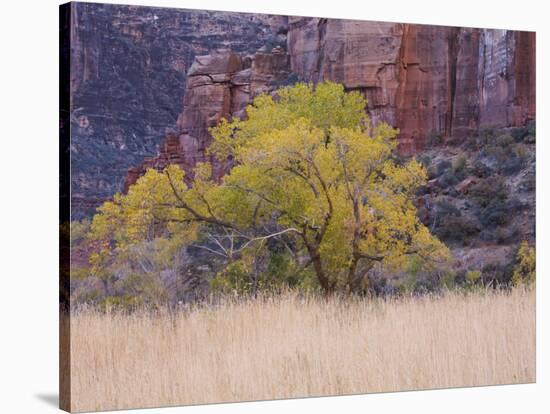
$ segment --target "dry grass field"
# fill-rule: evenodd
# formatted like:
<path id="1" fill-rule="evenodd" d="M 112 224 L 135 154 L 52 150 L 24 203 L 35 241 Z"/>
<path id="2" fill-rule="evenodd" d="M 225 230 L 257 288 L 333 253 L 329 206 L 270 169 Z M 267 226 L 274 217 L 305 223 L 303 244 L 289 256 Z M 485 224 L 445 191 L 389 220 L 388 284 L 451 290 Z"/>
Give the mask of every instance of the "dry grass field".
<path id="1" fill-rule="evenodd" d="M 71 410 L 83 411 L 297 397 L 528 382 L 535 382 L 535 290 L 518 289 L 510 292 L 464 294 L 450 293 L 443 296 L 381 300 L 302 298 L 296 295 L 227 302 L 213 307 L 198 307 L 175 313 L 104 314 L 90 310 L 79 311 L 71 317 L 72 380 L 71 389 Z"/>

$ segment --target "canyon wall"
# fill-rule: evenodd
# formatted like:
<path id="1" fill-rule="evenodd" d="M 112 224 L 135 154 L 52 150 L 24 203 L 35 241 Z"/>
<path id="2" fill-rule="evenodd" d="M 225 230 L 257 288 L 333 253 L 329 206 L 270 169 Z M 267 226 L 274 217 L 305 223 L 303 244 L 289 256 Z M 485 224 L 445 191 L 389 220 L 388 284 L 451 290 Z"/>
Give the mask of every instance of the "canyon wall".
<path id="1" fill-rule="evenodd" d="M 71 96 L 72 218 L 79 218 L 90 213 L 97 204 L 117 191 L 125 190 L 148 168 L 162 168 L 170 163 L 180 164 L 191 176 L 195 163 L 207 160 L 213 162 L 214 178 L 220 178 L 230 167 L 230 161 L 211 160 L 205 151 L 212 140 L 207 130 L 222 118 L 242 117 L 246 106 L 261 92 L 271 93 L 279 87 L 299 80 L 313 82 L 328 80 L 342 83 L 347 89 L 360 91 L 368 100 L 368 112 L 373 123 L 386 122 L 399 129 L 399 150 L 407 156 L 423 150 L 430 135 L 461 138 L 473 133 L 482 125 L 519 126 L 535 118 L 535 34 L 529 32 L 329 19 L 275 16 L 76 3 L 71 29 Z"/>
<path id="2" fill-rule="evenodd" d="M 70 66 L 70 117 L 71 195 L 72 219 L 78 219 L 90 215 L 100 203 L 122 190 L 127 169 L 143 162 L 144 157 L 154 156 L 162 150 L 165 135 L 178 132 L 177 119 L 181 112 L 188 72 L 196 56 L 208 54 L 213 50 L 224 48 L 243 55 L 256 52 L 262 48 L 286 45 L 287 18 L 283 16 L 205 11 L 72 2 L 70 6 L 70 60 L 64 63 Z"/>
<path id="3" fill-rule="evenodd" d="M 218 179 L 231 168 L 231 160 L 220 160 L 207 154 L 206 150 L 212 141 L 208 129 L 217 125 L 222 118 L 245 117 L 245 107 L 250 104 L 255 96 L 261 93 L 270 93 L 280 87 L 289 84 L 289 56 L 278 47 L 269 53 L 261 52 L 243 57 L 228 50 L 221 50 L 208 55 L 196 57 L 189 70 L 183 102 L 183 110 L 178 118 L 177 123 L 179 133 L 168 134 L 157 156 L 146 158 L 143 163 L 129 169 L 124 182 L 124 193 L 149 167 L 161 170 L 170 164 L 176 164 L 186 171 L 186 178 L 191 180 L 193 176 L 193 169 L 198 162 L 211 162 L 213 179 Z"/>
<path id="4" fill-rule="evenodd" d="M 369 101 L 368 111 L 374 123 L 384 121 L 400 129 L 399 142 L 401 153 L 413 154 L 423 148 L 429 134 L 438 134 L 443 137 L 464 136 L 487 124 L 502 126 L 519 126 L 535 118 L 535 34 L 528 32 L 421 25 L 369 22 L 329 19 L 289 17 L 288 45 L 292 70 L 306 81 L 330 80 L 342 83 L 349 89 L 361 91 Z"/>

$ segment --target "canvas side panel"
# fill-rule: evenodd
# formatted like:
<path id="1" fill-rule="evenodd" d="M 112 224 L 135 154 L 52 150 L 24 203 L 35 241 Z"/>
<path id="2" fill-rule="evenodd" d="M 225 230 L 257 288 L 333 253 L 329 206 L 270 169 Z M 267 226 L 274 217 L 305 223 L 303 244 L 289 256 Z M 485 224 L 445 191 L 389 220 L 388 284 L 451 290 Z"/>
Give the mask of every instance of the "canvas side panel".
<path id="1" fill-rule="evenodd" d="M 59 155 L 59 404 L 61 409 L 70 411 L 71 403 L 70 318 L 70 154 L 69 150 L 70 144 L 70 73 L 71 39 L 70 33 L 71 23 L 71 15 L 73 4 L 69 3 L 60 6 L 59 11 Z"/>

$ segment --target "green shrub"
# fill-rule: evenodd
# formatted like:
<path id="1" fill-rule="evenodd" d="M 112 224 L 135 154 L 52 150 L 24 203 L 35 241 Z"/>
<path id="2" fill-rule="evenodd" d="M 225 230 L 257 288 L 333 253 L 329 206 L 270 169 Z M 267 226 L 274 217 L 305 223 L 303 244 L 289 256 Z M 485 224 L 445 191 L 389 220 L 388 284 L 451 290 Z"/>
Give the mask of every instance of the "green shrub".
<path id="1" fill-rule="evenodd" d="M 240 295 L 244 294 L 251 293 L 253 289 L 253 283 L 250 272 L 245 262 L 239 259 L 238 261 L 232 262 L 221 271 L 217 273 L 215 277 L 210 282 L 210 286 L 214 292 L 223 293 L 236 293 Z"/>
<path id="2" fill-rule="evenodd" d="M 458 242 L 465 245 L 469 242 L 470 238 L 479 232 L 477 223 L 466 217 L 451 203 L 444 201 L 436 204 L 434 211 L 435 213 L 435 223 L 434 232 L 443 242 Z"/>
<path id="3" fill-rule="evenodd" d="M 472 289 L 481 286 L 482 282 L 482 272 L 478 270 L 470 270 L 465 273 L 465 277 L 466 287 Z"/>
<path id="4" fill-rule="evenodd" d="M 78 245 L 84 241 L 90 229 L 91 223 L 89 219 L 86 218 L 81 221 L 72 221 L 70 224 L 70 242 L 73 247 Z"/>
<path id="5" fill-rule="evenodd" d="M 501 202 L 507 200 L 508 196 L 508 189 L 504 179 L 499 176 L 492 176 L 482 180 L 481 180 L 471 188 L 468 194 L 470 199 L 476 203 L 481 207 L 486 207 L 496 200 L 501 201 Z"/>
<path id="6" fill-rule="evenodd" d="M 268 251 L 265 257 L 254 257 L 248 256 L 229 264 L 210 281 L 210 286 L 214 292 L 223 293 L 231 293 L 240 295 L 253 294 L 260 291 L 267 292 L 276 292 L 286 288 L 294 288 L 305 291 L 319 290 L 320 287 L 314 274 L 310 268 L 300 269 L 292 257 L 288 254 L 275 251 Z M 259 267 L 257 261 L 265 261 L 264 265 Z"/>
<path id="7" fill-rule="evenodd" d="M 482 225 L 486 227 L 491 226 L 492 228 L 487 230 L 481 235 L 482 239 L 502 239 L 502 235 L 495 234 L 496 227 L 508 224 L 514 213 L 526 207 L 516 198 L 509 198 L 508 188 L 503 178 L 499 176 L 494 176 L 480 181 L 471 188 L 468 194 L 469 199 L 474 203 L 474 212 Z"/>
<path id="8" fill-rule="evenodd" d="M 468 161 L 465 155 L 463 154 L 462 154 L 456 158 L 455 159 L 452 164 L 452 168 L 455 174 L 465 174 L 468 165 Z"/>
<path id="9" fill-rule="evenodd" d="M 453 270 L 449 269 L 445 269 L 439 276 L 439 284 L 440 288 L 450 290 L 456 288 L 456 274 Z"/>
<path id="10" fill-rule="evenodd" d="M 425 168 L 429 168 L 431 164 L 432 159 L 431 158 L 429 155 L 423 154 L 425 155 L 421 155 L 417 156 L 417 162 L 418 162 L 424 166 Z"/>
<path id="11" fill-rule="evenodd" d="M 510 219 L 509 214 L 509 208 L 506 202 L 500 202 L 496 200 L 478 211 L 478 217 L 481 223 L 485 226 L 493 226 L 504 225 L 508 223 Z"/>
<path id="12" fill-rule="evenodd" d="M 516 286 L 523 284 L 532 284 L 536 278 L 536 256 L 534 247 L 529 246 L 528 241 L 523 241 L 519 247 L 516 256 L 516 262 L 512 277 L 512 284 Z"/>
<path id="13" fill-rule="evenodd" d="M 509 244 L 517 241 L 520 233 L 517 227 L 513 225 L 506 227 L 497 227 L 495 231 L 495 241 L 499 244 Z"/>
<path id="14" fill-rule="evenodd" d="M 504 134 L 497 137 L 496 140 L 495 144 L 500 147 L 504 149 L 508 149 L 509 148 L 513 145 L 515 144 L 515 140 L 512 135 L 508 134 Z"/>
<path id="15" fill-rule="evenodd" d="M 478 135 L 478 145 L 481 146 L 485 146 L 493 142 L 497 135 L 497 129 L 495 126 L 491 125 L 484 125 L 479 128 Z"/>

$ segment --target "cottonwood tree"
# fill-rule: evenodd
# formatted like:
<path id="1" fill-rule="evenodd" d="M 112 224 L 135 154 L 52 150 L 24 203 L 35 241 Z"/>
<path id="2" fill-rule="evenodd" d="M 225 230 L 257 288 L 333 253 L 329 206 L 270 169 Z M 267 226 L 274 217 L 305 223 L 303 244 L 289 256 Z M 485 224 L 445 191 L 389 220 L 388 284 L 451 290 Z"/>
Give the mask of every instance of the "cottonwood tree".
<path id="1" fill-rule="evenodd" d="M 300 84 L 280 90 L 276 97 L 261 95 L 247 108 L 247 120 L 224 120 L 211 131 L 213 142 L 208 151 L 220 159 L 231 159 L 235 166 L 219 183 L 212 180 L 209 164 L 197 164 L 193 183 L 189 187 L 184 180 L 184 173 L 178 166 L 170 166 L 161 172 L 150 170 L 124 195 L 119 195 L 101 207 L 92 224 L 92 230 L 99 239 L 105 240 L 107 253 L 113 242 L 118 246 L 161 235 L 183 241 L 195 240 L 195 244 L 231 261 L 247 249 L 256 248 L 274 237 L 286 242 L 297 259 L 302 258 L 302 267 L 311 266 L 323 291 L 329 293 L 343 288 L 353 292 L 364 289 L 367 272 L 378 263 L 387 266 L 401 266 L 411 257 L 428 261 L 448 260 L 448 250 L 419 220 L 413 203 L 416 190 L 427 180 L 424 168 L 414 160 L 402 165 L 394 160 L 396 130 L 383 123 L 373 129 L 365 112 L 366 100 L 357 92 L 346 93 L 341 85 L 328 82 L 315 85 Z M 210 242 L 196 244 L 199 239 Z"/>

